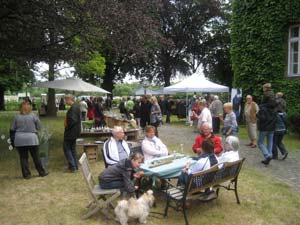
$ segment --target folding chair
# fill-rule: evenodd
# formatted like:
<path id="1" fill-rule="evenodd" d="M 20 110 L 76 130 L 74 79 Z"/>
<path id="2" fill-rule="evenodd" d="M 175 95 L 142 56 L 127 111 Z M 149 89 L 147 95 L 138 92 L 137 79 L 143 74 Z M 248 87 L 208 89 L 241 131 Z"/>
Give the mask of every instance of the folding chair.
<path id="1" fill-rule="evenodd" d="M 88 213 L 83 216 L 82 219 L 86 219 L 96 213 L 100 210 L 107 216 L 107 210 L 108 206 L 113 207 L 111 203 L 117 198 L 119 197 L 121 193 L 119 189 L 103 189 L 98 185 L 96 183 L 93 177 L 89 166 L 88 161 L 86 154 L 87 153 L 83 153 L 79 161 L 84 178 L 88 188 L 88 190 L 92 199 L 92 201 L 88 204 L 87 208 L 89 209 Z M 109 196 L 109 198 L 106 197 Z"/>

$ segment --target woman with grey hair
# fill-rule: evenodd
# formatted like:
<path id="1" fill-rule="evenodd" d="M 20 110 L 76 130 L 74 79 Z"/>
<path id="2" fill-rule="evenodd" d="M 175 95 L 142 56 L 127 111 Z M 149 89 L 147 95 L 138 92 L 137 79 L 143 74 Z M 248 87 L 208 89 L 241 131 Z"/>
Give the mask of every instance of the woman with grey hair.
<path id="1" fill-rule="evenodd" d="M 229 162 L 233 162 L 238 160 L 240 159 L 238 151 L 240 147 L 239 140 L 239 138 L 235 136 L 228 136 L 225 140 L 224 148 L 224 152 L 221 156 L 217 158 L 219 163 Z"/>

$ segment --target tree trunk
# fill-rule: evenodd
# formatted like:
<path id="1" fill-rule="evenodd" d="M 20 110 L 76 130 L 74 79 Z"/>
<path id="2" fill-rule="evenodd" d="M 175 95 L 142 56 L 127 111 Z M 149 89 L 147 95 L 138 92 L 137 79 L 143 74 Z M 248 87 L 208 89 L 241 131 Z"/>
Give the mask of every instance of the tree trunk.
<path id="1" fill-rule="evenodd" d="M 5 109 L 5 103 L 4 94 L 5 90 L 1 85 L 0 87 L 0 111 L 4 111 Z"/>
<path id="2" fill-rule="evenodd" d="M 170 86 L 170 80 L 172 73 L 172 69 L 170 65 L 165 65 L 164 68 L 164 74 L 163 72 L 164 78 L 164 85 L 165 87 Z"/>
<path id="3" fill-rule="evenodd" d="M 47 116 L 56 117 L 57 115 L 57 111 L 55 101 L 55 90 L 50 88 L 49 87 L 48 91 L 47 112 Z M 49 63 L 49 73 L 48 75 L 49 81 L 53 81 L 54 79 L 54 72 L 55 60 L 51 59 L 48 63 Z"/>
<path id="4" fill-rule="evenodd" d="M 112 92 L 113 88 L 114 88 L 114 84 L 113 81 L 115 77 L 114 69 L 114 65 L 111 63 L 107 62 L 106 64 L 105 75 L 103 78 L 102 88 L 110 92 Z"/>

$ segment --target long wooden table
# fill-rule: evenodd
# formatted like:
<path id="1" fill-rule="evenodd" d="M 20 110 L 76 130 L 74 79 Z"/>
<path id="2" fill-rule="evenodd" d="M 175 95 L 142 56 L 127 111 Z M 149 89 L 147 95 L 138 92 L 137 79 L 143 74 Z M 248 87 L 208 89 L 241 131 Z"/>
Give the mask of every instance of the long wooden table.
<path id="1" fill-rule="evenodd" d="M 86 131 L 82 131 L 80 135 L 81 138 L 96 138 L 100 140 L 103 140 L 108 138 L 112 136 L 111 130 L 101 130 L 99 131 L 92 131 L 94 132 Z M 127 136 L 127 140 L 131 140 L 133 141 L 138 140 L 139 132 L 140 129 L 125 129 L 125 135 Z"/>

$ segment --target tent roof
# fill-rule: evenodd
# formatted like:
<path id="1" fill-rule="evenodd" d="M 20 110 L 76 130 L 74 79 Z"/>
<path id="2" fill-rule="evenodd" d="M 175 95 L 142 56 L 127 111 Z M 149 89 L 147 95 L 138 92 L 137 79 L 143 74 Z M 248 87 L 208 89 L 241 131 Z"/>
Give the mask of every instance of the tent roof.
<path id="1" fill-rule="evenodd" d="M 80 79 L 72 78 L 68 78 L 66 79 L 58 80 L 42 82 L 38 83 L 35 85 L 36 87 L 47 88 L 59 89 L 76 91 L 83 92 L 92 92 L 107 93 L 111 93 L 101 88 L 94 85 L 88 83 Z"/>
<path id="2" fill-rule="evenodd" d="M 194 73 L 194 74 L 182 81 L 174 85 L 164 88 L 164 91 L 169 92 L 228 92 L 229 88 L 226 86 L 220 85 L 212 82 L 208 80 L 202 75 L 200 75 L 196 73 Z"/>

